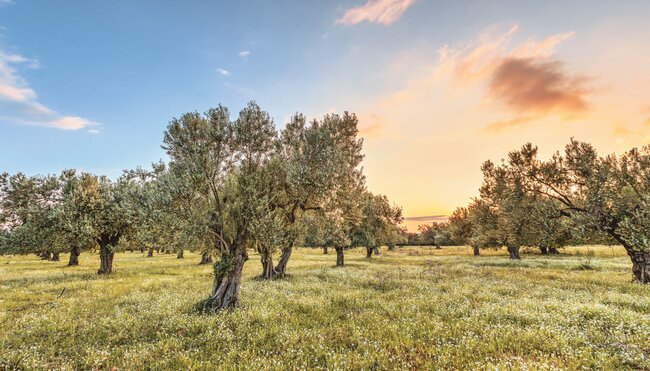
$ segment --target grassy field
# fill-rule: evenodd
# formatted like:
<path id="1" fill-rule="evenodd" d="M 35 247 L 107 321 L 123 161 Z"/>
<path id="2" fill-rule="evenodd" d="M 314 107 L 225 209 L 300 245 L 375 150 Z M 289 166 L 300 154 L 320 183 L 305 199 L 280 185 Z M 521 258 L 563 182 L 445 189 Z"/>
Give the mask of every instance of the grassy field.
<path id="1" fill-rule="evenodd" d="M 268 282 L 255 279 L 262 269 L 256 254 L 246 265 L 242 293 L 242 309 L 208 316 L 194 311 L 195 304 L 205 298 L 212 284 L 211 267 L 197 265 L 200 256 L 186 253 L 184 261 L 165 254 L 149 258 L 139 253 L 119 253 L 114 260 L 115 274 L 109 277 L 97 277 L 98 257 L 84 252 L 80 267 L 66 268 L 62 262 L 44 262 L 33 256 L 0 256 L 0 368 L 129 369 L 211 368 L 230 369 L 362 368 L 367 369 L 421 368 L 492 369 L 566 369 L 587 368 L 610 369 L 650 369 L 650 287 L 631 283 L 631 264 L 622 248 L 592 247 L 566 248 L 560 256 L 523 255 L 523 261 L 509 261 L 502 251 L 490 251 L 479 257 L 470 256 L 470 248 L 404 248 L 365 260 L 362 249 L 346 252 L 346 268 L 334 268 L 335 254 L 323 255 L 320 250 L 300 249 L 291 257 L 289 278 Z"/>

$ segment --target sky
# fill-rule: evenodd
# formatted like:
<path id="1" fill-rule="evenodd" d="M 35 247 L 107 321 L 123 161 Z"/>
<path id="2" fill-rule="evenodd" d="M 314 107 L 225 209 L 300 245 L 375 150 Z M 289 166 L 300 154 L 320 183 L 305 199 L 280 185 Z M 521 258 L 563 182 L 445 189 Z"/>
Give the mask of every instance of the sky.
<path id="1" fill-rule="evenodd" d="M 539 146 L 543 157 L 563 148 L 570 138 L 591 142 L 603 154 L 618 153 L 650 142 L 650 1 L 413 0 L 209 1 L 131 0 L 99 1 L 0 0 L 0 171 L 46 174 L 73 167 L 115 177 L 124 169 L 145 166 L 166 156 L 160 146 L 163 132 L 169 120 L 189 111 L 204 111 L 221 103 L 236 113 L 251 99 L 269 112 L 280 129 L 295 111 L 313 118 L 346 111 L 357 113 L 364 142 L 364 167 L 370 191 L 385 194 L 403 208 L 407 226 L 414 231 L 418 225 L 441 219 L 476 196 L 481 182 L 480 164 L 487 159 L 497 161 L 529 141 Z"/>

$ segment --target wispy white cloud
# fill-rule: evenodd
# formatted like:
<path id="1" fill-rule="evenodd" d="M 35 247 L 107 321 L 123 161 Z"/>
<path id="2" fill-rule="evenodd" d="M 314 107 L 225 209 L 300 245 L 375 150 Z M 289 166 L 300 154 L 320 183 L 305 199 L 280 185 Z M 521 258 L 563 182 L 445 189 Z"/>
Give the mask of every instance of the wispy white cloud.
<path id="1" fill-rule="evenodd" d="M 231 72 L 225 69 L 221 68 L 217 68 L 216 71 L 223 76 L 230 76 L 231 74 Z"/>
<path id="2" fill-rule="evenodd" d="M 240 51 L 238 55 L 240 56 L 238 57 L 241 57 L 245 59 L 251 54 L 251 52 L 247 50 L 244 50 Z"/>
<path id="3" fill-rule="evenodd" d="M 65 116 L 37 101 L 37 93 L 31 88 L 26 80 L 19 74 L 18 69 L 22 67 L 36 69 L 40 67 L 39 61 L 14 53 L 8 53 L 0 48 L 0 104 L 13 114 L 2 117 L 3 121 L 9 121 L 17 124 L 50 127 L 65 130 L 77 130 L 85 127 L 99 125 L 91 120 L 76 116 Z M 0 4 L 7 4 L 8 0 L 0 0 Z"/>
<path id="4" fill-rule="evenodd" d="M 383 25 L 389 25 L 400 19 L 406 10 L 416 2 L 416 0 L 369 0 L 363 5 L 346 10 L 343 16 L 337 20 L 337 23 L 348 26 L 357 24 L 366 21 L 371 23 L 375 23 Z"/>
<path id="5" fill-rule="evenodd" d="M 7 5 L 14 4 L 14 1 L 12 0 L 0 0 L 0 7 L 3 6 Z"/>

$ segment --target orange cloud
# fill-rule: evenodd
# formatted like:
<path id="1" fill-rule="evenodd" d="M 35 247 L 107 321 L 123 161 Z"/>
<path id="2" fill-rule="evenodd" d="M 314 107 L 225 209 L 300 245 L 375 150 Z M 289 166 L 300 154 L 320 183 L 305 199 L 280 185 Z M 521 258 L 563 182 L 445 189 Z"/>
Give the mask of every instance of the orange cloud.
<path id="1" fill-rule="evenodd" d="M 527 116 L 523 116 L 521 117 L 516 117 L 509 120 L 497 121 L 490 124 L 485 127 L 485 131 L 494 133 L 498 132 L 515 127 L 521 126 L 526 124 L 537 119 L 537 117 Z"/>
<path id="2" fill-rule="evenodd" d="M 562 63 L 556 60 L 528 58 L 523 59 L 515 58 L 508 58 L 503 60 L 494 72 L 489 86 L 489 95 L 504 102 L 513 109 L 522 112 L 548 113 L 553 112 L 576 113 L 581 112 L 587 109 L 585 97 L 589 90 L 585 87 L 586 78 L 571 76 L 564 71 Z"/>
<path id="3" fill-rule="evenodd" d="M 337 20 L 337 24 L 347 25 L 345 26 L 354 25 L 366 21 L 372 23 L 376 23 L 384 25 L 389 25 L 400 19 L 403 14 L 410 6 L 414 4 L 416 0 L 369 0 L 365 5 L 353 8 L 347 10 L 342 17 Z"/>

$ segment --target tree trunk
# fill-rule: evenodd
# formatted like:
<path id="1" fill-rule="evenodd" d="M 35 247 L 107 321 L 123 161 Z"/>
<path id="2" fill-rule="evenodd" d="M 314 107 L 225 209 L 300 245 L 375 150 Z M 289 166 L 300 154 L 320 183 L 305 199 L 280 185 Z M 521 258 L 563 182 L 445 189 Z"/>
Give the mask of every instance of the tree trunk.
<path id="1" fill-rule="evenodd" d="M 508 246 L 507 249 L 509 253 L 510 259 L 520 259 L 519 250 L 519 246 Z"/>
<path id="2" fill-rule="evenodd" d="M 371 258 L 372 256 L 373 251 L 373 247 L 369 246 L 366 247 L 367 253 L 366 258 Z"/>
<path id="3" fill-rule="evenodd" d="M 328 253 L 328 248 L 329 247 L 325 246 L 323 248 L 323 254 L 327 255 Z"/>
<path id="4" fill-rule="evenodd" d="M 373 249 L 374 255 L 378 255 L 380 254 L 379 249 L 378 245 L 377 247 L 376 245 Z"/>
<path id="5" fill-rule="evenodd" d="M 547 255 L 548 253 L 548 248 L 545 246 L 541 246 L 539 247 L 542 255 Z"/>
<path id="6" fill-rule="evenodd" d="M 395 249 L 395 245 L 389 244 L 388 247 L 388 251 L 394 251 Z"/>
<path id="7" fill-rule="evenodd" d="M 220 263 L 215 265 L 215 277 L 210 298 L 206 302 L 206 310 L 213 313 L 225 309 L 230 309 L 240 307 L 240 292 L 242 271 L 244 264 L 248 258 L 244 245 L 235 246 L 231 253 L 222 255 Z"/>
<path id="8" fill-rule="evenodd" d="M 344 251 L 343 247 L 335 247 L 335 248 L 337 255 L 336 267 L 340 267 L 344 266 Z"/>
<path id="9" fill-rule="evenodd" d="M 473 246 L 473 255 L 475 256 L 479 256 L 480 254 L 479 247 L 477 246 Z"/>
<path id="10" fill-rule="evenodd" d="M 80 256 L 79 248 L 77 247 L 73 247 L 70 252 L 70 254 L 68 266 L 78 266 L 79 264 L 79 254 Z"/>
<path id="11" fill-rule="evenodd" d="M 441 249 L 441 247 L 439 243 L 436 243 L 436 249 Z"/>
<path id="12" fill-rule="evenodd" d="M 634 277 L 637 282 L 645 284 L 650 284 L 650 253 L 644 252 L 632 252 L 628 249 L 628 254 L 632 260 L 633 266 L 632 268 Z"/>
<path id="13" fill-rule="evenodd" d="M 54 261 L 60 261 L 60 257 L 59 254 L 61 253 L 57 252 L 54 252 L 52 255 L 51 259 L 49 260 Z"/>
<path id="14" fill-rule="evenodd" d="M 549 250 L 550 253 L 553 254 L 560 254 L 557 248 L 553 247 L 550 247 Z"/>
<path id="15" fill-rule="evenodd" d="M 177 259 L 183 259 L 184 257 L 184 249 L 179 249 L 178 253 L 177 254 Z"/>
<path id="16" fill-rule="evenodd" d="M 44 252 L 41 256 L 41 259 L 44 260 L 50 260 L 51 258 L 51 252 L 49 251 Z"/>
<path id="17" fill-rule="evenodd" d="M 153 253 L 154 249 L 153 248 L 149 248 L 148 251 L 147 257 L 153 257 Z"/>
<path id="18" fill-rule="evenodd" d="M 112 247 L 107 242 L 103 241 L 100 244 L 100 269 L 98 270 L 98 274 L 112 274 L 112 266 L 114 254 Z"/>
<path id="19" fill-rule="evenodd" d="M 201 260 L 199 264 L 202 265 L 209 264 L 213 262 L 211 255 L 207 252 L 204 252 L 203 251 Z"/>
<path id="20" fill-rule="evenodd" d="M 261 278 L 264 279 L 271 279 L 275 278 L 275 272 L 272 259 L 272 254 L 265 249 L 260 249 L 260 259 L 262 264 L 263 270 Z"/>
<path id="21" fill-rule="evenodd" d="M 283 249 L 278 263 L 275 269 L 275 274 L 279 277 L 284 277 L 287 265 L 293 249 L 293 241 L 290 241 Z"/>

